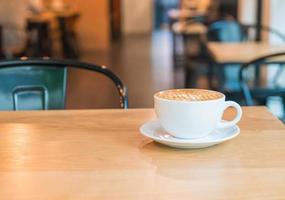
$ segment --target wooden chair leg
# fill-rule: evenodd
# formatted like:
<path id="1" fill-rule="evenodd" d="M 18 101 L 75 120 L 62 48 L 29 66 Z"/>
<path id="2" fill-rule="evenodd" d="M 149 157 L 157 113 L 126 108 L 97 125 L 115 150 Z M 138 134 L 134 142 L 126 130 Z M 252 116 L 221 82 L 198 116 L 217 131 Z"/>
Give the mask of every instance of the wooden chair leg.
<path id="1" fill-rule="evenodd" d="M 207 72 L 208 85 L 210 89 L 214 89 L 213 79 L 214 73 L 214 66 L 215 64 L 213 62 L 209 61 L 208 64 L 208 74 Z"/>
<path id="2" fill-rule="evenodd" d="M 197 75 L 195 69 L 194 69 L 190 66 L 186 66 L 185 69 L 185 87 L 188 88 L 194 88 L 198 85 L 196 83 L 197 81 L 196 82 Z"/>
<path id="3" fill-rule="evenodd" d="M 258 99 L 258 104 L 261 105 L 266 105 L 267 103 L 267 99 L 265 98 L 261 98 L 263 99 Z"/>

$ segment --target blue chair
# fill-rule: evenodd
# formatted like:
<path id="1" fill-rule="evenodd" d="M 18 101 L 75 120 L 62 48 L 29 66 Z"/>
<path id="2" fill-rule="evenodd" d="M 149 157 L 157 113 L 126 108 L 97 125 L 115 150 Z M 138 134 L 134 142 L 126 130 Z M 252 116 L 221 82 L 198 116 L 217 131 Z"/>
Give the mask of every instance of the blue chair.
<path id="1" fill-rule="evenodd" d="M 211 25 L 210 23 L 207 34 L 208 41 L 225 42 L 240 42 L 244 40 L 244 35 L 242 27 L 237 21 L 233 20 L 220 20 L 215 22 L 214 21 Z"/>
<path id="2" fill-rule="evenodd" d="M 208 41 L 216 42 L 235 43 L 241 42 L 245 40 L 245 37 L 244 30 L 239 22 L 236 21 L 231 19 L 223 19 L 216 21 L 209 25 L 207 36 Z M 221 66 L 217 68 L 213 68 L 213 62 L 209 61 L 210 65 L 209 78 L 211 80 L 214 75 L 214 73 L 218 81 L 218 88 L 225 87 L 223 86 L 231 84 L 230 85 L 235 82 L 236 84 L 238 81 L 238 73 L 239 65 L 233 65 Z M 211 87 L 213 87 L 212 84 Z"/>

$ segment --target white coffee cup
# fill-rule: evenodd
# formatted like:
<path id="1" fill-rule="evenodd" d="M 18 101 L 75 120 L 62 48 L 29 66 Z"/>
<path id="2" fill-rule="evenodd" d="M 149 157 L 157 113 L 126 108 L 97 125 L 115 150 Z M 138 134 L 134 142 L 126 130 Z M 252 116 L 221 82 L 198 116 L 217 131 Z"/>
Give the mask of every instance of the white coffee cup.
<path id="1" fill-rule="evenodd" d="M 242 109 L 236 102 L 230 101 L 225 101 L 225 95 L 215 91 L 196 89 L 177 89 L 175 90 L 168 90 L 159 92 L 154 95 L 154 105 L 156 114 L 163 128 L 170 134 L 177 138 L 192 139 L 201 138 L 206 136 L 212 132 L 217 128 L 225 128 L 233 126 L 240 121 L 242 114 Z M 231 121 L 222 121 L 222 117 L 225 110 L 230 107 L 236 108 L 236 117 Z M 183 92 L 190 95 L 192 99 L 180 99 L 181 95 L 184 98 Z M 171 96 L 166 96 L 170 94 L 175 94 Z M 191 91 L 194 94 L 191 96 Z"/>

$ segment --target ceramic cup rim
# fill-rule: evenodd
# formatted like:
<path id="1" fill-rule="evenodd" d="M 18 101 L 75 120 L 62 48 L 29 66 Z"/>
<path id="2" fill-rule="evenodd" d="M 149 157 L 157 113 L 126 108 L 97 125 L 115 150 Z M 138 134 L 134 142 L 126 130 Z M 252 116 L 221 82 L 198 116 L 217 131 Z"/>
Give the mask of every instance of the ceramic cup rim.
<path id="1" fill-rule="evenodd" d="M 163 101 L 175 103 L 183 103 L 187 104 L 198 103 L 198 104 L 201 103 L 207 103 L 214 102 L 218 101 L 225 100 L 225 95 L 222 93 L 217 91 L 204 89 L 195 89 L 187 88 L 185 89 L 172 89 L 164 90 L 157 92 L 153 95 L 154 99 L 161 101 Z M 216 99 L 212 99 L 200 101 L 191 101 L 175 100 L 167 99 L 156 96 L 160 93 L 172 91 L 178 91 L 180 90 L 192 90 L 190 91 L 196 90 L 210 92 L 214 92 L 222 95 L 221 96 L 221 97 Z"/>

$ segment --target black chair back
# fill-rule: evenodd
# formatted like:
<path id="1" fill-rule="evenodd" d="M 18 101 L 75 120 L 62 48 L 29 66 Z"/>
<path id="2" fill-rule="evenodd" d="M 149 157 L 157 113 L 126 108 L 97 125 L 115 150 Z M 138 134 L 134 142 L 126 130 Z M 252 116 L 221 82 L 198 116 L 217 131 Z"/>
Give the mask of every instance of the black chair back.
<path id="1" fill-rule="evenodd" d="M 24 59 L 10 60 L 4 60 L 0 62 L 0 110 L 37 110 L 60 109 L 65 109 L 65 104 L 66 92 L 67 68 L 77 68 L 99 73 L 104 75 L 112 81 L 115 85 L 119 94 L 120 106 L 122 108 L 127 108 L 128 106 L 127 89 L 119 78 L 119 77 L 105 67 L 97 65 L 69 60 L 55 60 L 47 58 L 39 59 L 34 59 L 22 58 Z"/>
<path id="2" fill-rule="evenodd" d="M 278 82 L 281 76 L 285 66 L 285 52 L 281 52 L 277 53 L 260 57 L 242 65 L 239 72 L 239 80 L 241 88 L 245 101 L 246 105 L 250 106 L 255 104 L 255 102 L 262 102 L 261 104 L 265 105 L 267 97 L 276 96 L 280 96 L 283 100 L 283 105 L 285 102 L 285 83 Z M 267 70 L 263 70 L 265 73 L 265 78 L 262 74 L 262 70 L 264 68 Z"/>
<path id="3" fill-rule="evenodd" d="M 279 42 L 285 43 L 285 35 L 277 30 L 271 27 L 264 25 L 259 25 L 261 26 L 255 25 L 246 25 L 242 24 L 242 28 L 244 36 L 244 39 L 247 41 L 255 41 L 256 39 L 256 33 L 259 28 L 261 32 L 266 34 L 269 36 L 275 36 L 275 39 Z"/>

